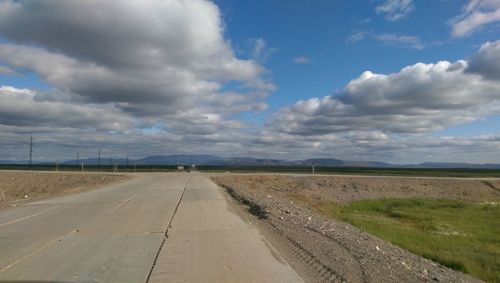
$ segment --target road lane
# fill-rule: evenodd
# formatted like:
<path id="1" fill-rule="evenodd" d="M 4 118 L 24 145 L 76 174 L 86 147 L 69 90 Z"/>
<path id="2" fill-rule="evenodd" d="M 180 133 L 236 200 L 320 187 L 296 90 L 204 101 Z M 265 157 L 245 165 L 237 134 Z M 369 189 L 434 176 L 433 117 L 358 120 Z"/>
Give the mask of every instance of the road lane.
<path id="1" fill-rule="evenodd" d="M 215 184 L 202 174 L 190 173 L 158 173 L 154 174 L 142 174 L 127 182 L 110 185 L 101 189 L 32 203 L 0 211 L 0 282 L 36 280 L 41 281 L 88 282 L 146 282 L 149 276 L 150 282 L 174 282 L 178 281 L 203 282 L 301 282 L 300 277 L 293 271 L 264 239 L 254 227 L 244 221 L 228 209 L 227 202 Z M 172 226 L 168 231 L 169 239 L 164 236 L 170 222 Z"/>
<path id="2" fill-rule="evenodd" d="M 271 246 L 254 226 L 244 221 L 229 209 L 227 201 L 214 183 L 205 176 L 193 174 L 172 223 L 172 227 L 168 231 L 168 237 L 160 253 L 149 282 L 303 282 L 297 274 Z"/>
<path id="3" fill-rule="evenodd" d="M 14 222 L 0 228 L 0 280 L 50 280 L 84 282 L 144 282 L 148 275 L 158 250 L 164 238 L 164 233 L 176 207 L 181 194 L 189 177 L 185 174 L 147 174 L 128 182 L 112 185 L 102 189 L 33 203 L 0 212 L 0 224 Z M 36 215 L 49 209 L 50 211 Z"/>

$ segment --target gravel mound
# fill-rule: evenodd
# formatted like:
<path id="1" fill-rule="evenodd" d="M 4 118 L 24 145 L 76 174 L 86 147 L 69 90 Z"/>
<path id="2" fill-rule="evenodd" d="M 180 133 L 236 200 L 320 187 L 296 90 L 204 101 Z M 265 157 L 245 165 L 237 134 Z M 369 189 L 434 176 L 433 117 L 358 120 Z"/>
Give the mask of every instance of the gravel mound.
<path id="1" fill-rule="evenodd" d="M 27 202 L 81 191 L 94 189 L 100 186 L 114 182 L 129 179 L 130 177 L 119 175 L 91 173 L 71 172 L 42 172 L 20 171 L 0 171 L 0 209 L 15 206 Z"/>
<path id="2" fill-rule="evenodd" d="M 442 197 L 446 190 L 451 188 L 451 193 L 446 194 L 447 197 L 459 199 L 488 200 L 500 198 L 500 194 L 480 181 L 466 182 L 455 180 L 413 179 L 395 179 L 343 177 L 304 177 L 282 176 L 227 176 L 213 178 L 240 206 L 256 216 L 254 220 L 269 229 L 278 243 L 277 247 L 289 262 L 307 281 L 340 282 L 481 282 L 480 280 L 413 254 L 348 224 L 325 217 L 311 209 L 311 200 L 334 200 L 342 202 L 365 198 L 388 197 L 407 197 L 411 196 L 428 197 Z M 492 186 L 497 187 L 499 183 L 488 181 Z M 374 185 L 369 184 L 374 180 Z"/>

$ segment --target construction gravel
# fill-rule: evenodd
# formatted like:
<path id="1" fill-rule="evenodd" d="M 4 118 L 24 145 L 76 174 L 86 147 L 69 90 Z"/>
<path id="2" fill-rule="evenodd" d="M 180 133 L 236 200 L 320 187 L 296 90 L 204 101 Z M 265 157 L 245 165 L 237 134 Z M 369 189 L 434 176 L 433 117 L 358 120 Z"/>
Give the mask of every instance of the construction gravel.
<path id="1" fill-rule="evenodd" d="M 451 269 L 411 253 L 348 224 L 328 218 L 313 210 L 314 202 L 329 201 L 345 202 L 366 198 L 418 196 L 422 197 L 464 199 L 480 201 L 500 200 L 498 181 L 488 181 L 487 185 L 481 180 L 426 179 L 410 178 L 321 177 L 271 176 L 252 176 L 220 176 L 211 178 L 242 208 L 250 212 L 258 226 L 271 241 L 306 281 L 315 282 L 482 282 L 468 275 Z"/>

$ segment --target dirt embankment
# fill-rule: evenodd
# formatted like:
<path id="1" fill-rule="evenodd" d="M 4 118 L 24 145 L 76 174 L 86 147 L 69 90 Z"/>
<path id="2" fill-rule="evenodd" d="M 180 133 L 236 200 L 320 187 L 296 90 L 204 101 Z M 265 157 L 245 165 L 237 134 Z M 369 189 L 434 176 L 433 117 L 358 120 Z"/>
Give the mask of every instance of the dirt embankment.
<path id="1" fill-rule="evenodd" d="M 15 206 L 27 202 L 57 196 L 88 190 L 94 189 L 100 186 L 114 182 L 125 180 L 131 178 L 127 176 L 107 174 L 87 173 L 83 174 L 74 172 L 40 172 L 18 171 L 0 171 L 0 209 Z"/>
<path id="2" fill-rule="evenodd" d="M 298 200 L 302 199 L 308 203 L 312 200 L 322 200 L 346 203 L 356 200 L 382 198 L 386 197 L 395 198 L 421 197 L 426 198 L 443 198 L 476 201 L 491 201 L 500 200 L 500 181 L 496 180 L 445 179 L 392 177 L 388 178 L 379 177 L 325 176 L 302 176 L 269 175 L 265 176 L 234 176 L 216 177 L 215 180 L 223 180 L 223 184 L 234 185 L 247 189 L 269 191 L 296 198 Z"/>
<path id="3" fill-rule="evenodd" d="M 415 197 L 448 198 L 481 201 L 500 201 L 500 183 L 495 181 L 412 178 L 347 177 L 330 177 L 282 176 L 235 176 L 213 177 L 213 180 L 228 191 L 230 195 L 260 219 L 259 224 L 270 232 L 273 244 L 277 246 L 291 264 L 307 281 L 350 282 L 473 282 L 479 281 L 471 276 L 452 270 L 406 251 L 385 241 L 364 232 L 348 224 L 328 218 L 317 212 L 315 206 L 327 201 L 332 201 L 344 203 L 359 199 L 389 197 Z"/>

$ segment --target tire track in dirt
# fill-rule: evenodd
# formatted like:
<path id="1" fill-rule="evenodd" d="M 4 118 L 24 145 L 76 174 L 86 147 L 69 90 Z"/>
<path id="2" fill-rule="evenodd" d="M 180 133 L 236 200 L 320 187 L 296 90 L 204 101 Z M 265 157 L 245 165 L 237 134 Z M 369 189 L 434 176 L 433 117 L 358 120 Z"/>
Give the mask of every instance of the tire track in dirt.
<path id="1" fill-rule="evenodd" d="M 357 257 L 354 254 L 349 247 L 334 237 L 330 236 L 329 235 L 310 227 L 305 227 L 311 231 L 315 232 L 318 236 L 327 238 L 334 242 L 335 244 L 339 246 L 339 248 L 343 249 L 347 255 L 349 255 L 352 259 L 351 263 L 353 261 L 357 264 L 354 266 L 350 266 L 351 268 L 355 269 L 359 272 L 353 273 L 361 275 L 357 278 L 356 282 L 368 282 L 367 278 L 366 273 L 361 263 Z"/>
<path id="2" fill-rule="evenodd" d="M 265 178 L 254 178 L 241 184 L 239 180 L 214 178 L 219 185 L 244 209 L 255 216 L 256 223 L 285 257 L 303 277 L 307 282 L 430 282 L 434 281 L 449 282 L 482 282 L 477 279 L 445 267 L 408 252 L 400 248 L 366 233 L 348 224 L 330 219 L 310 209 L 310 205 L 316 195 L 306 199 L 297 197 L 297 192 L 306 188 L 296 188 L 283 184 L 279 186 L 269 186 L 269 181 Z M 488 195 L 492 194 L 491 187 L 485 184 L 488 188 L 484 187 L 481 192 Z M 352 192 L 367 189 L 356 185 L 352 187 Z M 352 193 L 337 190 L 336 193 Z M 430 191 L 429 187 L 423 190 Z"/>
<path id="3" fill-rule="evenodd" d="M 359 261 L 346 246 L 332 237 L 330 237 L 310 227 L 289 227 L 287 232 L 281 226 L 286 223 L 276 223 L 279 217 L 271 213 L 267 212 L 265 208 L 237 193 L 231 186 L 223 186 L 230 196 L 241 204 L 247 206 L 247 211 L 270 226 L 275 233 L 282 241 L 289 250 L 292 251 L 293 255 L 312 270 L 318 274 L 322 282 L 368 282 L 364 269 Z M 300 229 L 313 233 L 312 237 L 321 237 L 323 242 L 329 242 L 329 249 L 336 252 L 338 257 L 344 258 L 341 261 L 350 262 L 349 270 L 339 271 L 335 270 L 320 259 L 320 255 L 311 252 L 312 249 L 306 247 L 297 241 L 291 235 L 291 229 Z"/>
<path id="4" fill-rule="evenodd" d="M 282 230 L 276 225 L 272 224 L 272 222 L 266 222 L 271 226 L 281 239 L 285 242 L 288 247 L 292 252 L 296 258 L 300 259 L 304 263 L 305 263 L 319 274 L 322 281 L 327 282 L 348 282 L 344 277 L 329 267 L 316 257 L 299 243 L 289 236 Z"/>
<path id="5" fill-rule="evenodd" d="M 495 186 L 491 183 L 485 180 L 483 180 L 480 182 L 492 189 L 495 190 L 495 191 L 500 193 L 500 189 Z"/>

